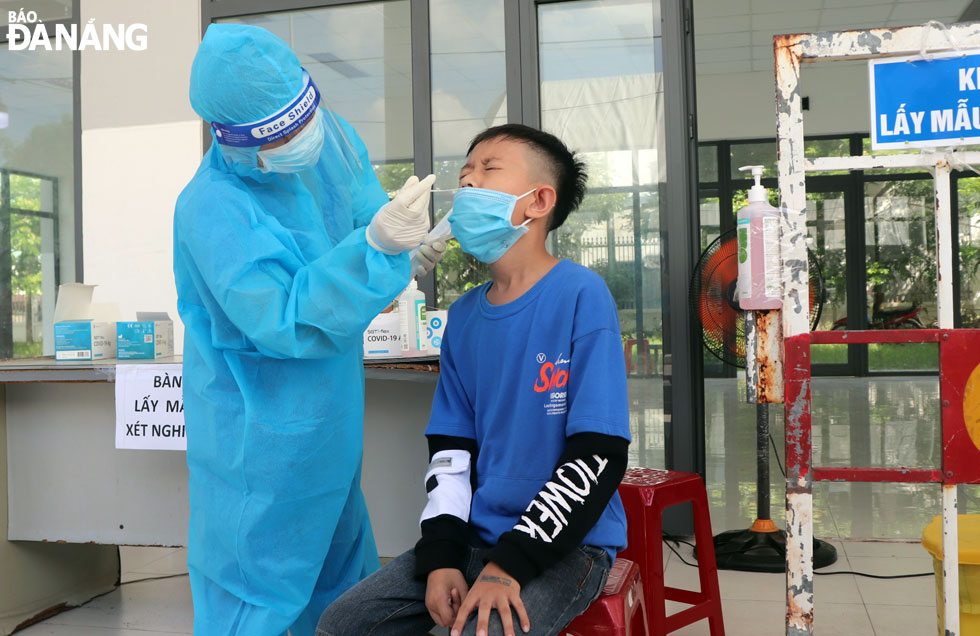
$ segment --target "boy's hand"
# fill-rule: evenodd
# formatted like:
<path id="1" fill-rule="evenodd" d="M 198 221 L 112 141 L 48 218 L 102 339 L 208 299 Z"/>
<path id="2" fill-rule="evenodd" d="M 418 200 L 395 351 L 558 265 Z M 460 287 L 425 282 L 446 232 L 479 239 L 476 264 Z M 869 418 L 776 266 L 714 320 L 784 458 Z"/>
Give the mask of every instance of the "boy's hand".
<path id="1" fill-rule="evenodd" d="M 465 597 L 452 628 L 452 636 L 459 636 L 469 616 L 474 609 L 478 610 L 477 636 L 487 636 L 491 609 L 497 609 L 506 636 L 515 636 L 515 630 L 512 618 L 511 606 L 517 612 L 523 632 L 529 631 L 530 625 L 526 610 L 520 596 L 520 585 L 501 568 L 493 562 L 488 562 L 481 572 L 469 593 Z"/>
<path id="2" fill-rule="evenodd" d="M 425 602 L 430 615 L 437 625 L 447 628 L 454 621 L 463 599 L 467 596 L 468 587 L 461 571 L 453 568 L 441 568 L 428 573 Z"/>

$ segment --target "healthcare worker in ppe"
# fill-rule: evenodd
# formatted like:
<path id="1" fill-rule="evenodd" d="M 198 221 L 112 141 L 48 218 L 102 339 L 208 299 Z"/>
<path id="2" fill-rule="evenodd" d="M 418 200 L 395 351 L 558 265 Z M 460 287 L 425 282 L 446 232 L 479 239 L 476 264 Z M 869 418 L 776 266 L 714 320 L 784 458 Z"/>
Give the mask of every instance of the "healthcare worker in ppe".
<path id="1" fill-rule="evenodd" d="M 410 178 L 391 202 L 373 172 L 365 148 L 352 127 L 319 105 L 320 93 L 288 45 L 261 27 L 216 23 L 208 28 L 191 69 L 190 101 L 195 111 L 211 126 L 213 144 L 175 205 L 174 267 L 180 315 L 185 325 L 184 390 L 190 508 L 188 561 L 194 604 L 195 635 L 312 636 L 318 617 L 334 598 L 379 566 L 360 484 L 364 403 L 362 332 L 408 283 L 412 267 L 408 251 L 420 246 L 429 227 L 428 206 L 432 178 Z M 415 266 L 425 272 L 438 257 L 429 246 Z"/>

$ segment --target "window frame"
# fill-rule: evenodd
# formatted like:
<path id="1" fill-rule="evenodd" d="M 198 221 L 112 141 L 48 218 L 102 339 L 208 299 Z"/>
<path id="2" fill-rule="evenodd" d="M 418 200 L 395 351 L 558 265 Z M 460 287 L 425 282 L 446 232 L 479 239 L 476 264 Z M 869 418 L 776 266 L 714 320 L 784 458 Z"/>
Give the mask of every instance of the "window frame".
<path id="1" fill-rule="evenodd" d="M 83 225 L 82 195 L 83 191 L 82 176 L 82 155 L 81 140 L 82 132 L 81 109 L 81 51 L 72 50 L 72 119 L 73 133 L 72 138 L 74 245 L 74 265 L 73 282 L 80 282 L 84 280 Z M 0 357 L 13 358 L 12 303 L 12 295 L 9 276 L 1 278 L 0 301 Z M 54 39 L 54 29 L 56 25 L 71 26 L 80 24 L 80 0 L 74 0 L 72 4 L 71 17 L 66 19 L 41 21 L 37 23 L 44 26 L 49 38 Z M 11 266 L 11 255 L 8 249 L 0 251 L 0 268 L 9 273 Z M 62 282 L 60 267 L 61 261 L 60 244 L 58 244 L 55 272 L 56 286 Z M 0 33 L 0 46 L 6 46 L 8 42 L 8 31 L 3 29 Z M 0 237 L 8 246 L 10 239 L 9 223 Z M 4 175 L 14 174 L 30 176 L 38 176 L 21 171 L 5 170 Z M 4 206 L 3 211 L 4 215 L 18 211 Z M 10 183 L 4 183 L 4 201 L 9 195 L 7 188 Z"/>

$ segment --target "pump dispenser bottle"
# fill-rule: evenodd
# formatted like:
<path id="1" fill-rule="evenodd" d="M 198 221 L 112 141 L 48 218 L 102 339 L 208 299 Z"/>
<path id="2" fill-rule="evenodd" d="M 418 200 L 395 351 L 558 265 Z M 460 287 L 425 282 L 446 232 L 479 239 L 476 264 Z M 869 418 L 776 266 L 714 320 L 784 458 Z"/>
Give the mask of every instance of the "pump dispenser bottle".
<path id="1" fill-rule="evenodd" d="M 738 279 L 736 288 L 738 302 L 742 310 L 764 310 L 781 308 L 782 293 L 780 251 L 780 211 L 769 204 L 767 190 L 760 184 L 764 166 L 743 166 L 740 171 L 750 170 L 756 184 L 749 189 L 748 204 L 738 211 L 736 224 L 738 247 Z"/>
<path id="2" fill-rule="evenodd" d="M 401 350 L 405 356 L 427 350 L 427 336 L 426 299 L 424 293 L 418 289 L 416 278 L 412 278 L 409 285 L 398 298 L 398 306 L 400 329 Z"/>

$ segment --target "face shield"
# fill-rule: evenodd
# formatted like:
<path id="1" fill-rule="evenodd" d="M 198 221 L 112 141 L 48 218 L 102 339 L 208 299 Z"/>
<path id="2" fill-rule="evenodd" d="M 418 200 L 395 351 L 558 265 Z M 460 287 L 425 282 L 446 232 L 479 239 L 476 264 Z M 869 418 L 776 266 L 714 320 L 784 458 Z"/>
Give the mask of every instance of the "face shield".
<path id="1" fill-rule="evenodd" d="M 324 106 L 320 110 L 323 121 L 323 150 L 331 160 L 344 167 L 349 177 L 359 174 L 364 170 L 361 160 L 334 112 L 323 103 L 320 93 L 308 72 L 303 68 L 303 88 L 295 98 L 279 111 L 260 120 L 240 125 L 233 125 L 211 122 L 214 138 L 218 143 L 223 156 L 230 162 L 243 163 L 251 167 L 257 167 L 257 152 L 261 146 L 277 141 L 295 132 L 314 116 L 319 106 Z"/>

